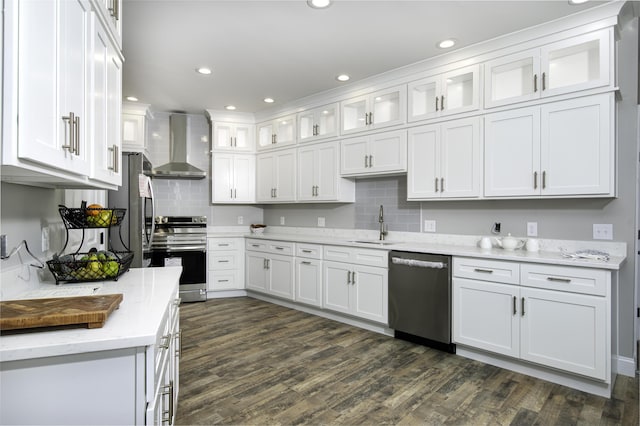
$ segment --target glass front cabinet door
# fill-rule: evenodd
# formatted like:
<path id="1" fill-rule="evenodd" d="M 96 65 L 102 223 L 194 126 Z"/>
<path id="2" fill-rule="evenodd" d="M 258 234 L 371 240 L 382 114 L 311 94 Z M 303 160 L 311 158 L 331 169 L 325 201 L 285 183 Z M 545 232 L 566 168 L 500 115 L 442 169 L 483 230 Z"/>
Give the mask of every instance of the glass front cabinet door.
<path id="1" fill-rule="evenodd" d="M 332 104 L 298 113 L 298 124 L 299 138 L 300 142 L 312 141 L 336 136 L 337 132 L 338 104 Z"/>
<path id="2" fill-rule="evenodd" d="M 473 66 L 457 69 L 413 82 L 408 85 L 409 99 L 409 114 L 408 121 L 413 122 L 451 114 L 455 114 L 479 109 L 479 64 Z"/>
<path id="3" fill-rule="evenodd" d="M 517 53 L 488 62 L 485 66 L 485 107 L 488 108 L 605 86 L 611 85 L 611 42 L 612 38 L 611 29 L 606 29 L 552 43 L 539 48 Z"/>
<path id="4" fill-rule="evenodd" d="M 392 88 L 381 90 L 370 94 L 349 99 L 341 103 L 342 111 L 342 133 L 347 134 L 401 124 L 405 121 L 406 110 L 405 106 L 406 100 L 406 90 L 405 86 L 397 86 Z"/>

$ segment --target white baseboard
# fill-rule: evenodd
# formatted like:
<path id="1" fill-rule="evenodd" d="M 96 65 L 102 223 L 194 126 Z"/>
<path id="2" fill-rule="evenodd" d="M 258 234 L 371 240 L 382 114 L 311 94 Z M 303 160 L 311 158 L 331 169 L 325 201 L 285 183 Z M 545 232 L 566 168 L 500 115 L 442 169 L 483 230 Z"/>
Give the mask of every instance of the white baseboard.
<path id="1" fill-rule="evenodd" d="M 208 291 L 207 294 L 207 299 L 227 298 L 248 296 L 246 290 L 227 290 L 225 291 Z"/>
<path id="2" fill-rule="evenodd" d="M 634 359 L 632 358 L 618 356 L 614 356 L 613 359 L 616 364 L 614 367 L 618 367 L 613 371 L 617 371 L 618 374 L 627 376 L 631 377 L 635 377 L 636 373 L 636 365 Z"/>

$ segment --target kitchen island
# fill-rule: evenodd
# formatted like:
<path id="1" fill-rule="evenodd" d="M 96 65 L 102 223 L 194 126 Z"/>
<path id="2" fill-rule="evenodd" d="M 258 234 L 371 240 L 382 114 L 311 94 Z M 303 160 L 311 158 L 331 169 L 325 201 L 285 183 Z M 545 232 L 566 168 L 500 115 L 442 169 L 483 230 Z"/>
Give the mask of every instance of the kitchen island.
<path id="1" fill-rule="evenodd" d="M 132 269 L 115 281 L 56 285 L 48 284 L 20 287 L 23 283 L 3 283 L 3 299 L 17 299 L 120 293 L 124 296 L 119 308 L 113 311 L 101 329 L 69 328 L 2 335 L 0 339 L 0 424 L 160 424 L 163 418 L 172 420 L 178 392 L 179 350 L 179 317 L 178 282 L 182 267 Z"/>

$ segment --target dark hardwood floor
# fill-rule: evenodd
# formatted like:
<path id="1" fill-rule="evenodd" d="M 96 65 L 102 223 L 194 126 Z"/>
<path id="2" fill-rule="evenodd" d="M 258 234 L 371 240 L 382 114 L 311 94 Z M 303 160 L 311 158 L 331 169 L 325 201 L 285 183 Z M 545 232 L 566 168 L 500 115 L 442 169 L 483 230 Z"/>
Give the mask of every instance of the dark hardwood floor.
<path id="1" fill-rule="evenodd" d="M 613 424 L 638 425 L 638 378 L 619 376 L 611 399 L 606 399 L 439 351 L 250 298 L 235 298 L 180 305 L 183 335 L 179 401 L 177 412 L 177 424 L 253 424 L 257 425 L 290 424 L 443 424 L 466 425 L 502 424 L 529 425 Z"/>

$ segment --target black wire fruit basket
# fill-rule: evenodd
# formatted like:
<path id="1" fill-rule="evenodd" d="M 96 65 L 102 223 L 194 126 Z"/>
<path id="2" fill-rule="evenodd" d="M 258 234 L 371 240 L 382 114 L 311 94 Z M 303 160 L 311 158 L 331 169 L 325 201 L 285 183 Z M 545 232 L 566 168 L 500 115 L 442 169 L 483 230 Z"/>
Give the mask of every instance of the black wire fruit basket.
<path id="1" fill-rule="evenodd" d="M 112 251 L 103 250 L 84 253 L 67 254 L 62 256 L 55 256 L 54 259 L 47 261 L 47 265 L 56 280 L 56 284 L 63 282 L 71 283 L 80 282 L 112 280 L 116 280 L 129 269 L 134 256 L 132 251 Z"/>
<path id="2" fill-rule="evenodd" d="M 108 209 L 110 208 L 71 208 L 60 206 L 59 211 L 65 226 L 68 229 L 103 228 L 120 225 L 126 214 L 126 209 L 118 208 Z"/>

